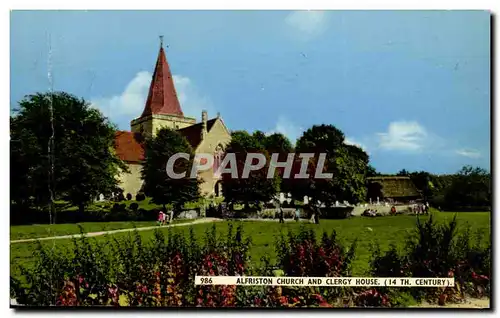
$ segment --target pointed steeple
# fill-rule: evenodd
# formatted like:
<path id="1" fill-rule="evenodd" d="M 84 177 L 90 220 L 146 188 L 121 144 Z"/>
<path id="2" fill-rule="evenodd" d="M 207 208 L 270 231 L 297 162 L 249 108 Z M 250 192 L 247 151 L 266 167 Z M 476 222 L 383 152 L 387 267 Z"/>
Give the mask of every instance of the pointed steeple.
<path id="1" fill-rule="evenodd" d="M 181 108 L 174 85 L 172 76 L 163 47 L 163 38 L 161 35 L 160 40 L 160 49 L 151 83 L 147 100 L 141 117 L 142 117 L 154 114 L 160 114 L 184 116 Z"/>

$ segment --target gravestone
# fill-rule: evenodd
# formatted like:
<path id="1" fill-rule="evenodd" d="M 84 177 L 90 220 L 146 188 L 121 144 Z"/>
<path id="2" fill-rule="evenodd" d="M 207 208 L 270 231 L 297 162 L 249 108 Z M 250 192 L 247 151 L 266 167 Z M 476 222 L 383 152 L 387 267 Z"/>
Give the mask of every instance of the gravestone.
<path id="1" fill-rule="evenodd" d="M 184 211 L 179 214 L 178 218 L 181 219 L 193 219 L 197 217 L 198 215 L 197 211 L 195 210 L 187 210 L 189 211 Z"/>
<path id="2" fill-rule="evenodd" d="M 309 204 L 309 200 L 308 196 L 304 196 L 303 201 L 304 204 Z"/>

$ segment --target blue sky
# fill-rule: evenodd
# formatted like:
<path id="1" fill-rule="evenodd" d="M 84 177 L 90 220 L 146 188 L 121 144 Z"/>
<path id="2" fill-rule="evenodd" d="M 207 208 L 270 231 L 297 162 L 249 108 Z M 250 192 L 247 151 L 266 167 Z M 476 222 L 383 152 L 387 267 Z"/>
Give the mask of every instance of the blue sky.
<path id="1" fill-rule="evenodd" d="M 130 121 L 142 112 L 159 46 L 158 35 L 163 35 L 169 61 L 184 112 L 199 119 L 204 108 L 212 118 L 219 112 L 229 129 L 261 130 L 265 132 L 279 131 L 294 139 L 313 124 L 333 124 L 344 132 L 348 142 L 358 144 L 368 152 L 375 169 L 385 173 L 394 173 L 404 168 L 411 171 L 424 170 L 436 173 L 452 173 L 467 164 L 490 169 L 490 13 L 485 11 L 172 11 L 13 11 L 11 15 L 11 109 L 26 94 L 48 90 L 47 67 L 50 33 L 54 90 L 65 91 L 83 97 L 101 110 L 121 129 L 130 130 Z"/>

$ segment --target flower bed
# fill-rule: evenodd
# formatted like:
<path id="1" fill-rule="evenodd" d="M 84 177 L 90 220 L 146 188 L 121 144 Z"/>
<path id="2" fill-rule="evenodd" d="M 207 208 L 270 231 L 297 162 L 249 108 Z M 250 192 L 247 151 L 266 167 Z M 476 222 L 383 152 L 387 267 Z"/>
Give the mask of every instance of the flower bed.
<path id="1" fill-rule="evenodd" d="M 351 263 L 355 259 L 356 241 L 346 246 L 339 241 L 334 230 L 318 240 L 315 232 L 303 226 L 297 233 L 278 236 L 275 242 L 277 261 L 274 265 L 264 256 L 262 266 L 253 269 L 249 255 L 250 239 L 245 237 L 241 224 L 235 231 L 230 223 L 226 235 L 216 235 L 215 225 L 206 233 L 202 243 L 196 238 L 192 229 L 188 237 L 171 230 L 164 236 L 161 231 L 156 231 L 154 239 L 144 243 L 137 232 L 125 239 L 112 239 L 102 244 L 84 237 L 75 239 L 72 251 L 45 249 L 40 245 L 37 250 L 38 257 L 34 267 L 23 271 L 23 281 L 11 279 L 11 295 L 19 304 L 45 306 L 128 306 L 151 307 L 360 307 L 384 307 L 405 306 L 413 299 L 445 303 L 461 301 L 465 294 L 480 296 L 490 294 L 490 249 L 469 244 L 469 232 L 455 237 L 455 226 L 453 222 L 443 225 L 436 224 L 431 220 L 423 224 L 419 223 L 415 231 L 409 238 L 405 249 L 402 253 L 394 248 L 384 253 L 374 248 L 371 264 L 371 276 L 398 277 L 446 277 L 453 276 L 458 283 L 455 288 L 397 288 L 302 287 L 234 286 L 194 286 L 194 275 L 224 275 L 346 277 L 351 276 Z"/>

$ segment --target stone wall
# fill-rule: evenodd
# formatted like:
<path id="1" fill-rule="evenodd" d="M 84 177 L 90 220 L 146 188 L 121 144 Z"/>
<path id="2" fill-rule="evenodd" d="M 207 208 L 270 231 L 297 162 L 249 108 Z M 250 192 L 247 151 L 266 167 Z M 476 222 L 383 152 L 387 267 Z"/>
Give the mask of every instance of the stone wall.
<path id="1" fill-rule="evenodd" d="M 201 153 L 214 154 L 215 151 L 218 145 L 222 145 L 224 149 L 229 143 L 231 139 L 231 135 L 220 119 L 218 119 L 207 134 L 205 138 L 198 146 L 195 153 Z M 219 179 L 214 177 L 214 173 L 213 169 L 208 169 L 210 170 L 203 171 L 199 173 L 199 177 L 204 181 L 200 186 L 200 190 L 203 196 L 206 196 L 215 193 L 215 185 Z"/>
<path id="2" fill-rule="evenodd" d="M 389 214 L 392 206 L 390 204 L 389 206 L 372 204 L 373 205 L 367 204 L 367 206 L 356 206 L 352 212 L 352 215 L 357 216 L 361 215 L 366 209 L 378 210 L 377 211 L 378 213 L 387 214 Z M 396 211 L 399 212 L 407 212 L 410 205 L 396 205 Z"/>
<path id="3" fill-rule="evenodd" d="M 129 193 L 133 196 L 134 200 L 136 195 L 140 190 L 144 181 L 141 179 L 141 175 L 142 165 L 140 164 L 131 164 L 127 164 L 129 169 L 130 173 L 121 172 L 118 177 L 118 179 L 120 182 L 120 187 L 123 191 L 125 196 Z"/>
<path id="4" fill-rule="evenodd" d="M 196 119 L 194 118 L 171 115 L 154 114 L 144 117 L 136 119 L 131 122 L 131 132 L 141 132 L 141 126 L 145 134 L 149 134 L 156 135 L 156 132 L 162 128 L 166 127 L 174 130 L 185 128 L 190 126 L 196 124 Z"/>

